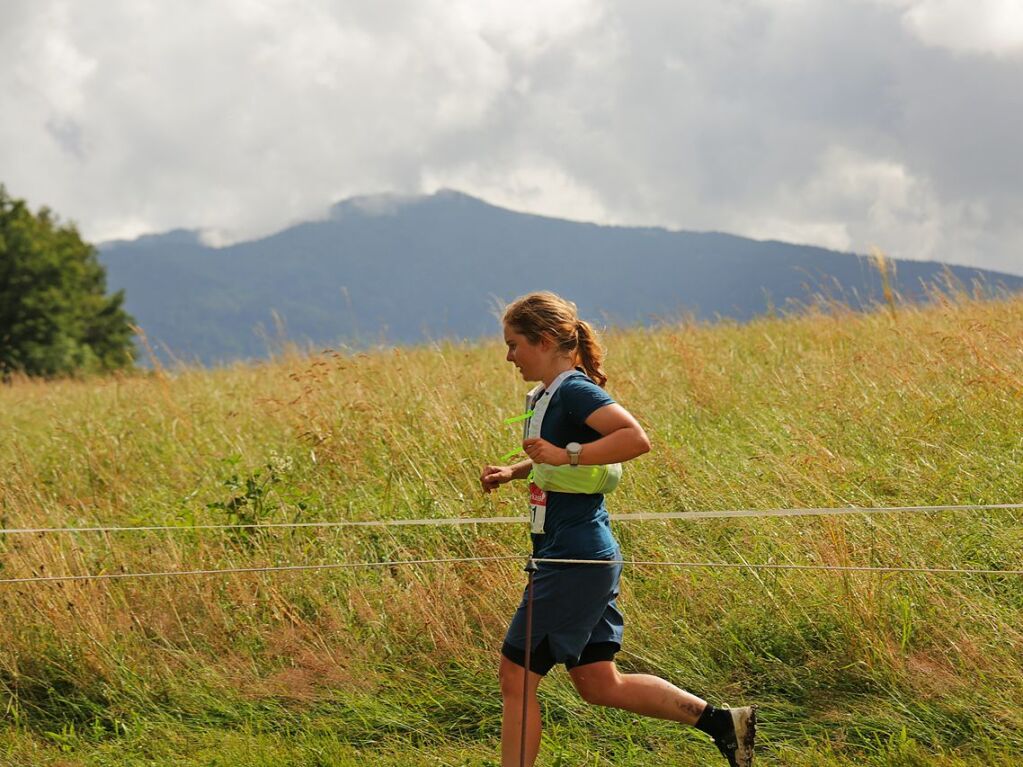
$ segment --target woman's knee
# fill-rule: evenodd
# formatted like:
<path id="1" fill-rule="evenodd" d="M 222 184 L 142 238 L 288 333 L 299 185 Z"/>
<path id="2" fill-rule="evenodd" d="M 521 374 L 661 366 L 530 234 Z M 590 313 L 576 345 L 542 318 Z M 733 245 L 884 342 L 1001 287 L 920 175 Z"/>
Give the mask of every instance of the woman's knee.
<path id="1" fill-rule="evenodd" d="M 498 671 L 498 676 L 502 697 L 505 699 L 516 699 L 521 700 L 523 692 L 523 668 L 502 655 Z"/>
<path id="2" fill-rule="evenodd" d="M 576 686 L 581 697 L 586 703 L 597 706 L 610 707 L 615 707 L 617 699 L 616 692 L 613 687 L 592 683 Z"/>
<path id="3" fill-rule="evenodd" d="M 605 696 L 602 689 L 596 685 L 586 684 L 577 684 L 576 688 L 582 700 L 591 705 L 602 706 L 606 705 Z"/>
<path id="4" fill-rule="evenodd" d="M 614 707 L 618 705 L 620 681 L 618 671 L 612 667 L 604 669 L 603 664 L 593 664 L 593 666 L 578 667 L 571 672 L 573 683 L 582 699 L 592 705 Z"/>

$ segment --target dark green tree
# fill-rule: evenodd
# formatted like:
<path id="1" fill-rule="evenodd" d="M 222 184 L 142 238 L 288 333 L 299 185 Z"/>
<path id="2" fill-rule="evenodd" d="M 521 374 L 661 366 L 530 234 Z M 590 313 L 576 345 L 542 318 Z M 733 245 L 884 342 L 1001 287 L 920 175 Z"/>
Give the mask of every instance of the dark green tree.
<path id="1" fill-rule="evenodd" d="M 62 224 L 46 207 L 33 214 L 24 201 L 9 197 L 4 186 L 0 184 L 0 377 L 17 371 L 34 376 L 55 376 L 83 372 L 101 372 L 132 366 L 134 358 L 132 319 L 123 309 L 123 291 L 106 296 L 106 275 L 93 246 L 83 241 L 73 224 Z"/>

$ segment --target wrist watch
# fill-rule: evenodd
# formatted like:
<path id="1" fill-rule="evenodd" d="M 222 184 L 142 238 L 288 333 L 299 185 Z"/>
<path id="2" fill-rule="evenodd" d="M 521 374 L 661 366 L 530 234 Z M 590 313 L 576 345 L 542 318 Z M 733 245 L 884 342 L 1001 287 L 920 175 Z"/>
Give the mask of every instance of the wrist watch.
<path id="1" fill-rule="evenodd" d="M 566 450 L 568 454 L 570 466 L 578 466 L 582 449 L 582 445 L 577 442 L 571 442 L 566 445 Z"/>

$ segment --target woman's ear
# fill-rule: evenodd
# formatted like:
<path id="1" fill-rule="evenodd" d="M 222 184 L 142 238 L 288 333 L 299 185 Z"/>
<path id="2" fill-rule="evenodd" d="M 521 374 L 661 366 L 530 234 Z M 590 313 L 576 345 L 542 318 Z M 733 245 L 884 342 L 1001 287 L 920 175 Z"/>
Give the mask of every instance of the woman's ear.
<path id="1" fill-rule="evenodd" d="M 542 350 L 546 352 L 550 350 L 554 347 L 554 341 L 548 334 L 544 333 L 539 336 L 538 345 Z"/>

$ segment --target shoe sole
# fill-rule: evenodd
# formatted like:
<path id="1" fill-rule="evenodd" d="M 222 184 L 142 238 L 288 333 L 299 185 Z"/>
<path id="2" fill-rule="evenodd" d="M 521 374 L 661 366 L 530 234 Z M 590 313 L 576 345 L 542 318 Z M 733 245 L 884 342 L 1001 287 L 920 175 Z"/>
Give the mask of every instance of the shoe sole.
<path id="1" fill-rule="evenodd" d="M 735 753 L 735 757 L 739 767 L 752 767 L 755 742 L 757 718 L 757 706 L 753 706 L 730 709 L 738 746 Z"/>

